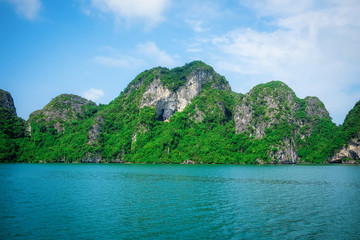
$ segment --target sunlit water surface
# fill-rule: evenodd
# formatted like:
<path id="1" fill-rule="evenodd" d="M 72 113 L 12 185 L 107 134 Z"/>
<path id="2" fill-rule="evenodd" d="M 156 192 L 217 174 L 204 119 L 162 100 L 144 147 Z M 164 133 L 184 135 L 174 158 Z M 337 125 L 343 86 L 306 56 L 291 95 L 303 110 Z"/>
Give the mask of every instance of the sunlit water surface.
<path id="1" fill-rule="evenodd" d="M 200 165 L 152 165 L 90 164 L 0 164 L 0 239 L 360 239 L 360 167 L 332 165 L 314 166 Z"/>

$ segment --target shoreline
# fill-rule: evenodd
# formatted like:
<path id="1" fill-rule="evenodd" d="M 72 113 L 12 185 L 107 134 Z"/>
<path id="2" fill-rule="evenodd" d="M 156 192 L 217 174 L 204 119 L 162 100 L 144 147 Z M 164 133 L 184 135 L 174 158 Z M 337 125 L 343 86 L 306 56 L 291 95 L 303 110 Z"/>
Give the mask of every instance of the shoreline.
<path id="1" fill-rule="evenodd" d="M 136 162 L 138 163 L 132 162 L 48 162 L 44 161 L 32 162 L 1 162 L 0 164 L 76 164 L 74 165 L 79 164 L 88 165 L 86 164 L 95 165 L 106 165 L 110 164 L 117 165 L 236 165 L 243 166 L 241 165 L 254 166 L 283 166 L 298 165 L 302 166 L 311 165 L 311 166 L 318 165 L 334 165 L 338 166 L 343 165 L 349 165 L 354 166 L 359 165 L 360 167 L 360 161 L 358 161 L 354 160 L 354 162 L 332 163 L 265 163 L 261 164 L 253 163 L 255 164 L 237 163 L 156 163 Z"/>

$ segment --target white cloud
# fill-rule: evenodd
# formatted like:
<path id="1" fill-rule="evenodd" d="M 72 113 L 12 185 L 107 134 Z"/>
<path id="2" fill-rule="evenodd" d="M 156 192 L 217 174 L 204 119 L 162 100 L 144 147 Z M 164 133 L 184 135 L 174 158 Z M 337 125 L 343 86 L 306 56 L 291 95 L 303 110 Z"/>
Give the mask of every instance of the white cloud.
<path id="1" fill-rule="evenodd" d="M 89 100 L 95 101 L 99 99 L 104 96 L 104 91 L 101 89 L 96 89 L 93 88 L 89 89 L 82 93 L 82 97 L 83 97 Z"/>
<path id="2" fill-rule="evenodd" d="M 174 58 L 169 55 L 164 51 L 159 49 L 154 42 L 149 41 L 149 42 L 138 44 L 138 53 L 143 56 L 149 59 L 150 62 L 157 65 L 167 67 L 173 67 L 177 65 L 177 63 Z"/>
<path id="3" fill-rule="evenodd" d="M 164 20 L 163 11 L 170 5 L 170 0 L 109 0 L 91 0 L 92 6 L 106 13 L 110 13 L 114 15 L 117 21 L 125 20 L 125 21 L 129 22 L 136 19 L 141 19 L 139 20 L 144 21 L 147 27 L 151 27 L 155 25 Z"/>
<path id="4" fill-rule="evenodd" d="M 124 56 L 113 58 L 115 57 L 100 56 L 96 56 L 93 60 L 97 63 L 103 65 L 111 67 L 115 67 L 124 68 L 132 67 L 142 65 L 142 61 L 133 57 L 128 56 Z"/>
<path id="5" fill-rule="evenodd" d="M 300 0 L 302 1 L 294 0 L 258 0 L 256 1 L 250 1 L 249 0 L 248 5 L 256 10 L 257 14 L 261 15 L 262 16 L 284 16 L 298 14 L 302 13 L 302 12 L 311 10 L 314 6 L 314 1 L 312 0 Z"/>
<path id="6" fill-rule="evenodd" d="M 202 49 L 200 48 L 192 47 L 188 47 L 186 50 L 187 52 L 192 53 L 198 53 L 202 51 Z"/>
<path id="7" fill-rule="evenodd" d="M 355 86 L 359 87 L 360 61 L 360 5 L 360 1 L 334 1 L 326 6 L 316 6 L 316 1 L 307 0 L 302 2 L 287 0 L 266 0 L 257 2 L 253 7 L 261 15 L 272 16 L 275 31 L 262 31 L 251 29 L 239 29 L 231 31 L 223 35 L 212 38 L 212 46 L 215 46 L 220 53 L 215 67 L 224 71 L 248 75 L 257 76 L 262 79 L 272 80 L 277 79 L 287 82 L 301 98 L 307 95 L 315 95 L 323 100 L 337 123 L 341 123 L 345 115 L 359 98 L 360 94 L 360 88 L 356 89 L 351 92 L 345 90 Z"/>
<path id="8" fill-rule="evenodd" d="M 194 30 L 192 31 L 199 32 L 203 32 L 208 31 L 208 29 L 203 27 L 204 23 L 204 22 L 200 20 L 196 20 L 186 19 L 185 22 Z"/>
<path id="9" fill-rule="evenodd" d="M 94 58 L 94 61 L 100 64 L 113 67 L 125 67 L 129 66 L 129 62 L 123 59 L 119 59 L 103 56 L 98 56 Z"/>
<path id="10" fill-rule="evenodd" d="M 17 13 L 18 14 L 23 17 L 29 20 L 33 20 L 37 17 L 39 12 L 41 9 L 41 4 L 40 0 L 6 0 L 14 6 Z"/>
<path id="11" fill-rule="evenodd" d="M 219 19 L 227 14 L 222 10 L 224 5 L 223 1 L 213 0 L 208 0 L 205 2 L 202 0 L 182 0 L 180 1 L 173 1 L 173 5 L 178 10 L 175 14 L 180 22 L 181 21 L 188 19 L 192 21 L 208 22 L 214 19 Z"/>

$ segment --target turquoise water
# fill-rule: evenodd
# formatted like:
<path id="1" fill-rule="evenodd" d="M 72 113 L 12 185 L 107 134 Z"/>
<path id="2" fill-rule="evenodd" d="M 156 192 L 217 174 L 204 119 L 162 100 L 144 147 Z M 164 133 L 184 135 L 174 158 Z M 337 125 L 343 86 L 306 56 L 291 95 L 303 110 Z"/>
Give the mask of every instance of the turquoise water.
<path id="1" fill-rule="evenodd" d="M 318 166 L 249 166 L 227 165 L 156 165 L 86 164 L 0 164 L 0 239 L 360 239 L 360 167 L 332 165 Z"/>

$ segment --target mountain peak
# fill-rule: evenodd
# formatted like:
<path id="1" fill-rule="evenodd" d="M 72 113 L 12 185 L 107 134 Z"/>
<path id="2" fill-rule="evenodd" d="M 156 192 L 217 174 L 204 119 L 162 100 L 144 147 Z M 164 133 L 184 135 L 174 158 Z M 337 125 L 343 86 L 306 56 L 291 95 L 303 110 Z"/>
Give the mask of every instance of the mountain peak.
<path id="1" fill-rule="evenodd" d="M 191 101 L 194 97 L 198 96 L 203 89 L 215 89 L 231 91 L 230 85 L 224 77 L 215 72 L 213 68 L 201 61 L 193 61 L 181 67 L 178 67 L 171 69 L 161 67 L 157 67 L 143 72 L 134 79 L 120 96 L 120 97 L 129 98 L 138 103 L 140 108 L 146 106 L 156 108 L 157 118 L 159 121 L 168 120 L 176 111 L 182 111 Z"/>
<path id="2" fill-rule="evenodd" d="M 212 87 L 222 89 L 230 89 L 230 86 L 224 77 L 220 76 L 212 67 L 199 60 L 188 63 L 181 67 L 177 67 L 170 70 L 164 72 L 164 77 L 161 77 L 161 81 L 163 85 L 173 92 L 177 91 L 180 87 L 184 86 L 189 78 L 197 74 L 203 74 L 203 77 L 207 77 L 209 78 L 204 80 L 212 81 Z"/>
<path id="3" fill-rule="evenodd" d="M 91 103 L 95 104 L 92 101 L 88 100 L 77 95 L 71 94 L 62 94 L 52 99 L 44 108 L 44 110 L 51 110 L 53 109 L 64 108 L 64 106 L 70 106 L 76 110 L 74 111 L 80 111 L 81 106 L 87 104 Z"/>
<path id="4" fill-rule="evenodd" d="M 60 131 L 64 128 L 59 124 L 67 121 L 72 121 L 76 120 L 80 118 L 84 118 L 89 116 L 96 112 L 96 104 L 91 101 L 74 94 L 61 94 L 50 101 L 43 109 L 35 111 L 31 114 L 29 118 L 29 122 L 33 121 L 38 122 L 43 122 L 41 121 L 50 122 L 55 122 L 53 125 L 56 130 Z M 28 127 L 29 131 L 32 130 Z"/>
<path id="5" fill-rule="evenodd" d="M 343 126 L 345 131 L 348 133 L 346 137 L 349 139 L 352 138 L 358 137 L 359 142 L 360 144 L 360 123 L 359 119 L 360 115 L 360 101 L 358 101 L 355 105 L 350 111 L 345 118 Z"/>
<path id="6" fill-rule="evenodd" d="M 0 90 L 0 107 L 7 109 L 9 112 L 15 115 L 17 115 L 16 112 L 16 108 L 15 108 L 13 99 L 10 93 L 1 89 Z"/>
<path id="7" fill-rule="evenodd" d="M 287 85 L 284 82 L 280 81 L 271 81 L 269 82 L 257 85 L 250 90 L 249 94 L 256 94 L 260 92 L 268 93 L 272 92 L 276 92 L 281 95 L 288 95 L 295 96 L 295 94 L 293 90 Z"/>
<path id="8" fill-rule="evenodd" d="M 191 101 L 195 97 L 199 95 L 203 88 L 212 88 L 222 90 L 230 90 L 230 87 L 226 79 L 215 72 L 213 68 L 200 61 L 194 61 L 182 67 L 174 68 L 170 70 L 166 69 L 162 69 L 160 75 L 154 78 L 152 82 L 146 87 L 141 99 L 140 108 L 147 106 L 156 108 L 156 112 L 159 120 L 167 120 L 177 111 L 181 112 Z"/>

